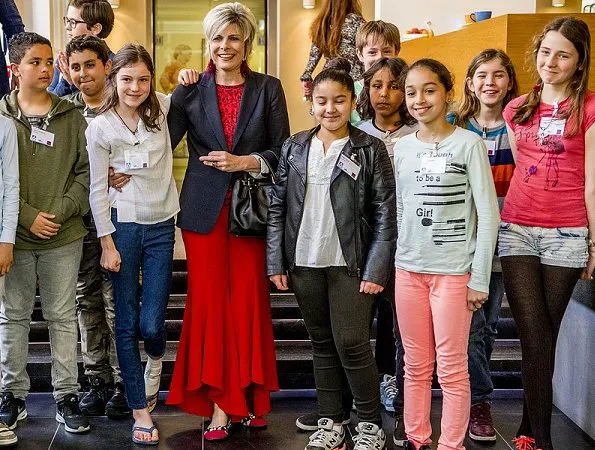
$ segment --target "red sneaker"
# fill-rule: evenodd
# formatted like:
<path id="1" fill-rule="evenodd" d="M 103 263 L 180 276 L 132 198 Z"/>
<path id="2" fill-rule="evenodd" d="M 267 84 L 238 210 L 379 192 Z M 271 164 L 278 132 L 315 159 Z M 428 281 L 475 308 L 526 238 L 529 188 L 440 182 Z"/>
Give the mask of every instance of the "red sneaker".
<path id="1" fill-rule="evenodd" d="M 533 438 L 522 435 L 517 437 L 512 440 L 512 443 L 516 445 L 516 450 L 541 450 L 535 448 L 535 441 Z"/>
<path id="2" fill-rule="evenodd" d="M 482 402 L 471 406 L 469 426 L 469 437 L 473 440 L 482 442 L 493 441 L 497 440 L 496 432 L 493 426 L 491 411 L 491 406 L 489 402 Z"/>

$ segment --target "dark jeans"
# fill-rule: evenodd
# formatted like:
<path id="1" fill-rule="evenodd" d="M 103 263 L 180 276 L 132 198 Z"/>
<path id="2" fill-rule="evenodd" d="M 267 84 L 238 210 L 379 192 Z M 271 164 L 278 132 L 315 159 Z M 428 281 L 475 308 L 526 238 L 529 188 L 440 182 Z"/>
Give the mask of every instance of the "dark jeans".
<path id="1" fill-rule="evenodd" d="M 492 272 L 490 282 L 488 299 L 479 310 L 473 314 L 470 333 L 468 350 L 469 370 L 471 389 L 471 405 L 490 400 L 493 390 L 493 386 L 489 366 L 494 342 L 497 335 L 497 327 L 504 291 L 502 272 Z"/>
<path id="2" fill-rule="evenodd" d="M 354 397 L 360 421 L 371 422 L 381 425 L 378 373 L 370 344 L 370 324 L 374 300 L 373 296 L 359 293 L 360 279 L 348 276 L 346 267 L 312 268 L 297 267 L 290 274 L 292 285 L 312 343 L 314 372 L 318 399 L 319 415 L 340 422 L 342 418 L 342 394 L 345 389 L 344 384 L 344 373 Z"/>
<path id="3" fill-rule="evenodd" d="M 119 272 L 111 272 L 115 306 L 116 346 L 130 409 L 142 409 L 147 407 L 144 380 L 144 375 L 139 348 L 139 339 L 143 338 L 145 352 L 154 359 L 162 357 L 165 351 L 166 338 L 165 327 L 165 315 L 171 288 L 174 241 L 174 218 L 156 224 L 144 225 L 133 223 L 118 223 L 114 210 L 111 218 L 117 230 L 112 235 L 117 249 L 120 253 L 122 260 Z M 139 286 L 139 276 L 142 269 L 142 286 Z"/>

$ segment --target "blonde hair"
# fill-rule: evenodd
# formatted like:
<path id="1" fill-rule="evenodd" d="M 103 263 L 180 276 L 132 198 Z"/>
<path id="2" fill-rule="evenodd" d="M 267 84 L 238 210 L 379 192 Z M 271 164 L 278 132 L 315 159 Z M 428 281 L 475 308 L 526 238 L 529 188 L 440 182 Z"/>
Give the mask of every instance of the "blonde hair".
<path id="1" fill-rule="evenodd" d="M 207 39 L 210 42 L 228 26 L 232 24 L 236 25 L 245 44 L 245 55 L 246 59 L 251 53 L 257 28 L 257 23 L 254 15 L 249 8 L 238 2 L 222 3 L 210 10 L 205 17 L 203 22 L 204 32 Z"/>

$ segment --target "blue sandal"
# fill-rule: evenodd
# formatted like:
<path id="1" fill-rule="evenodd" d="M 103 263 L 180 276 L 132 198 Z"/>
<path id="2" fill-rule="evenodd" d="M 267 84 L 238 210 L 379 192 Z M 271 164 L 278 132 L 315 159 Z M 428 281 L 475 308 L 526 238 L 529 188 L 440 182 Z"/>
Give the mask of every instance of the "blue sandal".
<path id="1" fill-rule="evenodd" d="M 159 440 L 140 440 L 135 437 L 135 432 L 139 432 L 146 433 L 152 436 L 152 432 L 158 428 L 154 425 L 148 429 L 147 427 L 135 426 L 132 427 L 132 440 L 135 444 L 144 445 L 155 445 L 159 444 Z"/>

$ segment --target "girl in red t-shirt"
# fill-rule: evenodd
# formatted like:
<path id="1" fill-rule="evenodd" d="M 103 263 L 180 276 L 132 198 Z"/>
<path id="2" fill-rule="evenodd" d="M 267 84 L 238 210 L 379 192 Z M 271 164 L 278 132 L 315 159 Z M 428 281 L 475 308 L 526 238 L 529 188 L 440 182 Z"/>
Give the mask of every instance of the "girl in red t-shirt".
<path id="1" fill-rule="evenodd" d="M 552 21 L 535 40 L 533 55 L 539 79 L 531 92 L 510 102 L 504 112 L 516 167 L 503 209 L 499 237 L 499 248 L 507 297 L 517 325 L 523 353 L 522 381 L 525 393 L 522 422 L 513 441 L 519 449 L 551 450 L 552 380 L 557 337 L 562 319 L 578 278 L 590 279 L 595 267 L 595 248 L 591 239 L 595 231 L 595 174 L 584 167 L 595 165 L 595 156 L 586 150 L 595 144 L 595 95 L 587 90 L 590 60 L 590 33 L 586 23 L 575 18 L 563 17 Z"/>

